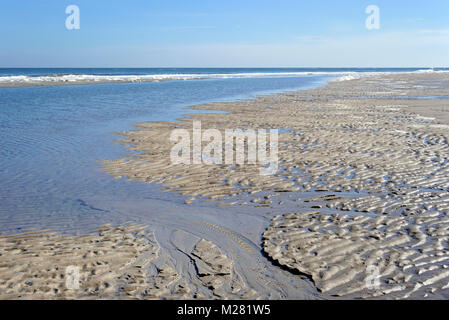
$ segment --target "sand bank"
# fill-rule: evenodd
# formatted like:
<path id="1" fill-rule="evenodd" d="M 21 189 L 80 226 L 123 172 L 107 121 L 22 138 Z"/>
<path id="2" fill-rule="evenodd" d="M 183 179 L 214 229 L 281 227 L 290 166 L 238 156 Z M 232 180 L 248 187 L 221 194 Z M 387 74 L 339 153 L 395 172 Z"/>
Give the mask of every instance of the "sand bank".
<path id="1" fill-rule="evenodd" d="M 102 226 L 88 234 L 80 236 L 63 236 L 45 231 L 32 231 L 6 236 L 0 236 L 0 299 L 176 299 L 251 298 L 257 297 L 256 291 L 247 288 L 244 279 L 234 272 L 234 262 L 225 256 L 215 244 L 204 239 L 178 238 L 179 244 L 185 254 L 189 255 L 195 267 L 197 280 L 199 287 L 193 285 L 188 273 L 179 274 L 174 264 L 160 256 L 160 247 L 153 234 L 146 226 L 124 225 L 118 227 Z M 74 268 L 78 269 L 76 287 L 72 276 Z"/>
<path id="2" fill-rule="evenodd" d="M 104 170 L 109 174 L 147 183 L 155 182 L 186 197 L 186 204 L 202 200 L 215 202 L 220 206 L 230 206 L 229 215 L 236 206 L 249 206 L 280 210 L 295 205 L 299 213 L 278 216 L 264 234 L 264 250 L 272 259 L 289 268 L 310 276 L 318 289 L 325 294 L 350 297 L 407 298 L 443 298 L 449 296 L 449 273 L 447 269 L 449 198 L 448 152 L 449 126 L 446 118 L 449 77 L 444 74 L 393 74 L 332 83 L 322 88 L 229 103 L 216 103 L 193 107 L 202 110 L 225 110 L 226 114 L 194 114 L 175 122 L 141 123 L 132 131 L 119 133 L 124 137 L 119 141 L 129 147 L 129 157 L 105 163 Z M 272 176 L 261 176 L 257 165 L 175 165 L 170 162 L 170 132 L 177 127 L 191 130 L 193 120 L 200 120 L 203 128 L 224 129 L 228 128 L 279 129 L 279 172 Z M 367 269 L 378 268 L 380 286 L 366 290 Z"/>
<path id="3" fill-rule="evenodd" d="M 0 236 L 0 297 L 30 299 L 110 298 L 115 299 L 233 299 L 333 298 L 337 297 L 390 299 L 399 298 L 449 298 L 449 195 L 448 154 L 449 122 L 439 116 L 446 114 L 447 100 L 431 100 L 427 98 L 449 96 L 449 78 L 443 74 L 407 75 L 397 74 L 371 77 L 341 82 L 334 82 L 322 88 L 228 103 L 216 103 L 193 107 L 202 110 L 225 110 L 227 114 L 194 114 L 174 122 L 141 123 L 131 132 L 121 132 L 121 143 L 130 150 L 126 159 L 106 161 L 101 169 L 112 176 L 146 183 L 157 182 L 168 191 L 183 194 L 186 205 L 158 205 L 151 214 L 133 209 L 138 203 L 113 203 L 109 205 L 144 225 L 104 226 L 88 235 L 64 236 L 45 231 Z M 279 129 L 279 172 L 271 176 L 260 176 L 258 165 L 173 165 L 170 161 L 170 131 L 176 128 L 191 130 L 193 120 L 200 120 L 204 129 L 248 128 L 257 129 Z M 75 291 L 66 287 L 66 266 L 78 266 L 80 270 L 80 289 Z"/>
<path id="4" fill-rule="evenodd" d="M 348 298 L 371 298 L 375 297 L 404 299 L 409 298 L 419 299 L 428 297 L 446 299 L 449 286 L 449 253 L 447 249 L 447 240 L 449 233 L 449 217 L 440 218 L 435 214 L 423 214 L 418 217 L 410 218 L 399 216 L 394 217 L 384 216 L 375 217 L 359 215 L 331 214 L 324 214 L 320 212 L 295 213 L 285 214 L 274 219 L 272 224 L 264 234 L 264 249 L 271 258 L 288 267 L 311 276 L 321 292 Z"/>

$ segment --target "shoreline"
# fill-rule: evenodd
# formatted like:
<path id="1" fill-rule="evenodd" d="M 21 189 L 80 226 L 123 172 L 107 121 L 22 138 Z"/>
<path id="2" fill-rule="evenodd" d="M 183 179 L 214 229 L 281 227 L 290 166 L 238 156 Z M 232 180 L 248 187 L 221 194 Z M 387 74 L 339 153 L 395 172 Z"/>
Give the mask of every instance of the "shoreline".
<path id="1" fill-rule="evenodd" d="M 398 74 L 409 75 L 412 77 L 419 77 L 420 75 L 435 74 L 448 74 L 449 70 L 444 69 L 434 71 L 429 69 L 409 68 L 402 68 L 406 70 L 417 69 L 413 71 L 402 71 L 398 69 L 395 71 L 374 71 L 377 69 L 381 70 L 383 68 L 373 68 L 369 71 L 370 68 L 347 68 L 347 70 L 333 71 L 296 71 L 292 72 L 252 73 L 202 74 L 159 74 L 137 75 L 111 75 L 79 74 L 71 74 L 56 76 L 52 75 L 30 76 L 26 75 L 12 76 L 0 76 L 0 88 L 42 87 L 51 86 L 87 85 L 98 84 L 138 83 L 154 82 L 177 81 L 223 79 L 241 79 L 250 78 L 279 77 L 279 76 L 292 77 L 323 76 L 336 79 L 330 81 L 348 81 L 373 76 L 385 76 Z M 1 78 L 8 78 L 9 77 L 28 77 L 28 80 L 20 80 L 6 81 Z M 291 68 L 284 68 L 287 70 Z"/>
<path id="2" fill-rule="evenodd" d="M 159 82 L 170 81 L 177 81 L 175 80 L 171 80 L 167 79 L 167 80 L 162 79 L 160 80 L 142 80 L 136 81 L 126 80 L 90 81 L 47 81 L 30 83 L 22 82 L 9 83 L 7 82 L 0 82 L 0 88 L 14 88 L 35 87 L 46 87 L 59 86 L 84 85 L 107 84 L 133 83 Z"/>
<path id="3" fill-rule="evenodd" d="M 292 292 L 303 292 L 305 298 L 329 298 L 333 295 L 348 298 L 445 298 L 449 293 L 446 284 L 449 278 L 444 266 L 449 265 L 448 219 L 447 192 L 449 177 L 443 172 L 446 165 L 444 158 L 449 126 L 437 123 L 429 116 L 441 114 L 441 108 L 447 107 L 446 100 L 415 100 L 383 99 L 399 94 L 448 95 L 447 76 L 437 74 L 414 76 L 394 75 L 331 83 L 319 88 L 259 97 L 246 101 L 212 103 L 188 108 L 204 110 L 223 110 L 225 114 L 190 114 L 176 121 L 137 124 L 134 130 L 124 133 L 121 142 L 133 145 L 128 158 L 106 162 L 103 168 L 108 174 L 146 183 L 159 182 L 166 188 L 183 194 L 187 200 L 186 211 L 205 201 L 220 204 L 230 214 L 237 208 L 254 207 L 254 216 L 273 221 L 252 250 L 246 240 L 241 228 L 220 226 L 220 220 L 206 232 L 195 230 L 196 221 L 185 215 L 185 229 L 192 228 L 192 233 L 171 230 L 170 239 L 189 255 L 197 258 L 200 266 L 208 265 L 207 279 L 197 275 L 199 286 L 219 279 L 211 286 L 223 297 L 245 298 L 268 297 L 262 286 L 255 286 L 255 280 L 241 281 L 249 276 L 256 277 L 266 273 L 266 278 L 275 281 L 272 271 L 282 272 L 278 266 L 264 267 L 257 271 L 244 270 L 246 261 L 257 258 L 263 264 L 269 262 L 256 250 L 261 250 L 280 265 L 308 275 L 321 293 L 315 293 L 304 284 L 310 281 L 292 273 L 290 277 L 299 284 L 285 292 L 284 298 L 292 298 Z M 173 128 L 190 128 L 193 119 L 201 120 L 205 128 L 280 128 L 289 130 L 280 134 L 280 155 L 283 171 L 270 178 L 260 177 L 255 167 L 243 166 L 238 168 L 199 166 L 177 168 L 169 163 L 168 135 Z M 144 277 L 143 287 L 151 288 L 151 282 L 157 274 L 171 279 L 169 287 L 159 298 L 177 297 L 175 287 L 188 274 L 181 263 L 168 271 L 158 267 Z M 367 266 L 372 259 L 380 274 L 381 287 L 372 291 L 362 287 Z M 227 242 L 209 233 L 218 231 L 230 238 L 241 247 L 233 257 Z M 165 233 L 154 228 L 156 241 L 163 247 Z M 131 296 L 143 298 L 140 287 L 129 291 Z M 211 298 L 207 289 L 201 289 L 199 298 Z M 219 271 L 214 266 L 218 260 L 227 269 Z M 416 82 L 425 81 L 424 89 L 416 89 Z M 173 252 L 168 251 L 174 261 L 180 261 Z M 208 251 L 216 252 L 215 256 L 202 256 Z M 333 240 L 330 244 L 323 240 L 324 235 Z M 190 283 L 182 283 L 183 288 L 192 288 Z M 294 250 L 294 244 L 299 245 L 304 250 Z M 359 96 L 383 98 L 358 99 Z M 226 275 L 221 279 L 213 273 Z M 449 123 L 449 117 L 444 117 L 444 123 Z M 399 250 L 404 256 L 394 255 Z M 288 278 L 278 278 L 285 283 Z"/>
<path id="4" fill-rule="evenodd" d="M 267 208 L 281 207 L 286 200 L 282 195 L 299 195 L 300 209 L 319 209 L 317 231 L 321 229 L 320 219 L 325 221 L 329 214 L 339 214 L 343 220 L 358 214 L 360 219 L 367 216 L 388 216 L 387 222 L 375 220 L 367 226 L 368 230 L 378 228 L 377 223 L 397 224 L 406 226 L 393 232 L 381 230 L 378 240 L 389 239 L 381 246 L 389 249 L 377 257 L 381 263 L 392 260 L 388 253 L 399 249 L 418 256 L 415 260 L 424 259 L 418 253 L 436 247 L 446 248 L 447 241 L 439 238 L 428 226 L 438 215 L 441 224 L 433 224 L 445 231 L 446 223 L 449 178 L 443 171 L 447 164 L 444 154 L 447 147 L 446 133 L 449 127 L 426 115 L 446 105 L 446 100 L 401 100 L 396 96 L 447 96 L 448 77 L 443 74 L 423 74 L 419 75 L 396 74 L 370 77 L 342 82 L 333 82 L 324 87 L 234 103 L 215 103 L 192 108 L 227 111 L 225 115 L 218 116 L 212 114 L 190 115 L 177 122 L 137 124 L 135 130 L 125 133 L 121 142 L 129 144 L 140 154 L 107 163 L 105 168 L 108 173 L 147 183 L 155 182 L 186 197 L 186 204 L 198 201 L 214 201 L 220 206 L 251 206 Z M 270 177 L 261 177 L 254 166 L 176 166 L 167 162 L 166 156 L 169 152 L 168 134 L 171 130 L 182 128 L 190 131 L 192 120 L 200 120 L 204 128 L 275 128 L 289 131 L 280 134 L 279 142 L 283 147 L 279 154 L 282 172 Z M 303 273 L 310 274 L 322 292 L 352 297 L 393 297 L 403 291 L 405 297 L 426 297 L 431 293 L 446 294 L 446 286 L 442 283 L 447 277 L 444 269 L 449 260 L 442 251 L 432 249 L 433 258 L 428 262 L 430 269 L 421 269 L 405 258 L 395 261 L 403 266 L 376 264 L 385 287 L 370 293 L 359 286 L 365 271 L 358 266 L 345 267 L 348 273 L 332 271 L 333 264 L 327 265 L 315 276 L 316 264 L 306 268 L 300 263 L 296 268 Z M 288 238 L 277 240 L 278 232 L 273 229 L 275 235 L 265 234 L 264 249 L 268 255 L 282 264 L 293 254 L 293 261 L 302 261 L 303 257 L 282 249 Z M 351 232 L 342 227 L 335 241 L 341 236 L 342 246 L 361 248 L 365 246 L 366 231 L 351 237 Z M 429 287 L 404 287 L 408 280 L 418 281 L 424 278 Z M 299 225 L 293 224 L 295 232 L 301 232 L 302 210 L 296 213 Z M 321 192 L 319 197 L 304 200 L 304 195 Z M 323 264 L 327 260 L 336 258 L 323 256 L 317 263 Z M 370 260 L 365 256 L 354 255 L 354 259 Z M 342 289 L 344 283 L 354 290 L 349 292 Z M 326 222 L 340 227 L 340 220 Z M 414 277 L 414 272 L 427 276 Z M 288 267 L 295 268 L 295 264 L 287 263 Z M 376 246 L 367 241 L 368 246 Z"/>

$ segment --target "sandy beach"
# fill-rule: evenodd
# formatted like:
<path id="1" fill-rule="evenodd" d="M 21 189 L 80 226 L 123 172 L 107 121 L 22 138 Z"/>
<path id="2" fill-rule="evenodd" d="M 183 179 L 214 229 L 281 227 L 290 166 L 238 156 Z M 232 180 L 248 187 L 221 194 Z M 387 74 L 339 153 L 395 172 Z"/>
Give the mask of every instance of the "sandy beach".
<path id="1" fill-rule="evenodd" d="M 0 299 L 259 299 L 358 299 L 449 299 L 449 163 L 448 152 L 449 126 L 449 77 L 447 73 L 428 73 L 373 75 L 346 81 L 334 81 L 323 87 L 232 102 L 219 102 L 196 106 L 191 109 L 227 112 L 192 114 L 173 122 L 152 122 L 136 124 L 134 130 L 116 133 L 121 137 L 116 141 L 129 151 L 126 158 L 104 160 L 101 170 L 110 176 L 160 186 L 162 190 L 183 196 L 185 215 L 161 228 L 135 221 L 119 226 L 102 226 L 86 235 L 59 235 L 47 230 L 37 230 L 16 234 L 0 235 Z M 171 164 L 171 130 L 183 128 L 191 132 L 193 121 L 201 121 L 202 127 L 223 130 L 227 128 L 279 129 L 279 171 L 273 175 L 259 175 L 259 165 L 193 165 Z M 190 213 L 200 209 L 202 203 L 215 204 L 218 211 L 211 211 L 214 223 L 197 220 Z M 80 289 L 67 289 L 65 269 L 73 265 L 80 267 Z M 237 212 L 242 215 L 250 210 L 244 224 L 232 215 Z"/>

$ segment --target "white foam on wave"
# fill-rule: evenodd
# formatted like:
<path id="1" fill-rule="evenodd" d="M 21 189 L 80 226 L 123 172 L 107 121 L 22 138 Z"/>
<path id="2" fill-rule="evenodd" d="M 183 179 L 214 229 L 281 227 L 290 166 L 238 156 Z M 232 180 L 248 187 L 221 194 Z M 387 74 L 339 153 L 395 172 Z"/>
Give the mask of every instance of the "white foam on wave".
<path id="1" fill-rule="evenodd" d="M 415 71 L 414 73 L 445 73 L 449 72 L 448 70 L 439 70 L 434 68 L 430 68 L 428 69 L 423 69 Z"/>
<path id="2" fill-rule="evenodd" d="M 334 80 L 334 81 L 339 82 L 343 81 L 356 80 L 361 78 L 361 74 L 359 73 L 353 73 L 345 75 L 344 75 Z"/>
<path id="3" fill-rule="evenodd" d="M 378 75 L 385 75 L 399 73 L 409 74 L 438 73 L 449 73 L 449 70 L 440 70 L 432 68 L 428 69 L 422 69 L 414 71 L 397 71 L 399 72 L 391 71 L 387 71 L 365 72 L 349 72 L 334 80 L 332 81 L 338 81 L 336 82 L 361 79 L 363 77 Z"/>
<path id="4" fill-rule="evenodd" d="M 245 73 L 201 74 L 161 74 L 127 75 L 105 75 L 83 74 L 48 75 L 36 76 L 18 75 L 0 76 L 0 83 L 7 83 L 16 84 L 20 83 L 24 84 L 55 83 L 78 83 L 113 82 L 134 82 L 157 81 L 180 80 L 215 79 L 250 78 L 279 77 L 294 77 L 303 76 L 324 75 L 338 77 L 332 81 L 346 81 L 359 79 L 366 76 L 396 73 L 394 72 L 349 72 L 337 71 L 333 72 L 307 71 L 302 72 L 283 72 L 261 73 Z M 446 70 L 443 71 L 431 69 L 424 69 L 410 72 L 399 72 L 402 73 L 419 73 L 442 72 L 449 72 Z"/>
<path id="5" fill-rule="evenodd" d="M 137 75 L 102 75 L 80 74 L 54 75 L 32 76 L 27 76 L 23 75 L 19 76 L 0 76 L 0 82 L 7 83 L 25 83 L 80 82 L 127 82 L 150 81 L 181 80 L 208 79 L 248 78 L 267 77 L 289 77 L 313 75 L 326 75 L 331 73 L 323 72 L 280 72 L 276 73 L 244 73 L 222 74 L 159 74 Z"/>

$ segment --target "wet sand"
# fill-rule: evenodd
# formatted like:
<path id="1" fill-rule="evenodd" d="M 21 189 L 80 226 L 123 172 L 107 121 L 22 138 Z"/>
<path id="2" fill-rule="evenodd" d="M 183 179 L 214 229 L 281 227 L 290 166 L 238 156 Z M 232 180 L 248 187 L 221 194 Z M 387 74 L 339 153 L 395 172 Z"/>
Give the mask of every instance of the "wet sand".
<path id="1" fill-rule="evenodd" d="M 148 225 L 149 230 L 153 230 L 149 250 L 137 249 L 136 258 L 150 254 L 137 285 L 124 294 L 121 277 L 131 271 L 114 272 L 115 283 L 110 292 L 89 294 L 93 290 L 86 284 L 87 291 L 60 297 L 171 298 L 272 298 L 376 298 L 380 299 L 413 298 L 445 299 L 449 297 L 449 173 L 448 145 L 449 131 L 448 100 L 433 100 L 428 98 L 449 96 L 449 76 L 443 73 L 429 74 L 398 74 L 366 77 L 362 79 L 331 83 L 321 88 L 227 103 L 216 103 L 192 107 L 203 110 L 224 110 L 227 114 L 192 114 L 176 122 L 139 123 L 134 131 L 118 133 L 123 137 L 118 141 L 129 149 L 129 156 L 125 159 L 105 161 L 102 171 L 114 177 L 159 184 L 167 191 L 181 194 L 185 200 L 185 215 L 164 220 L 164 227 Z M 259 175 L 259 165 L 175 165 L 170 163 L 170 132 L 176 128 L 191 129 L 193 120 L 201 120 L 203 129 L 282 129 L 279 134 L 279 172 L 272 176 Z M 0 270 L 0 295 L 27 298 L 39 297 L 43 290 L 30 291 L 22 276 L 4 281 L 4 273 L 15 267 L 14 263 Z M 24 256 L 19 246 L 10 244 L 13 235 L 0 238 L 1 249 L 19 259 Z M 54 248 L 59 242 L 45 237 L 37 241 L 25 237 L 31 252 L 41 252 L 42 243 Z M 194 214 L 204 203 L 217 204 L 217 209 L 198 216 Z M 77 236 L 60 243 L 77 243 L 83 253 L 90 249 Z M 104 251 L 111 252 L 111 243 L 96 235 L 98 242 L 104 244 Z M 111 258 L 110 266 L 115 269 L 120 263 Z M 173 250 L 158 250 L 154 248 L 168 248 L 169 243 Z M 178 254 L 189 256 L 184 261 Z"/>
<path id="2" fill-rule="evenodd" d="M 185 237 L 180 233 L 177 240 L 195 267 L 200 287 L 205 289 L 198 290 L 186 282 L 186 274 L 182 275 L 171 265 L 158 261 L 160 248 L 153 234 L 147 227 L 127 224 L 120 227 L 102 226 L 86 235 L 78 236 L 63 236 L 45 231 L 30 231 L 8 236 L 0 236 L 0 300 L 7 299 L 172 299 L 253 298 L 257 292 L 245 287 L 245 282 L 233 271 L 233 261 L 224 255 L 216 245 L 207 240 Z M 72 283 L 73 267 L 78 268 L 76 287 Z"/>

